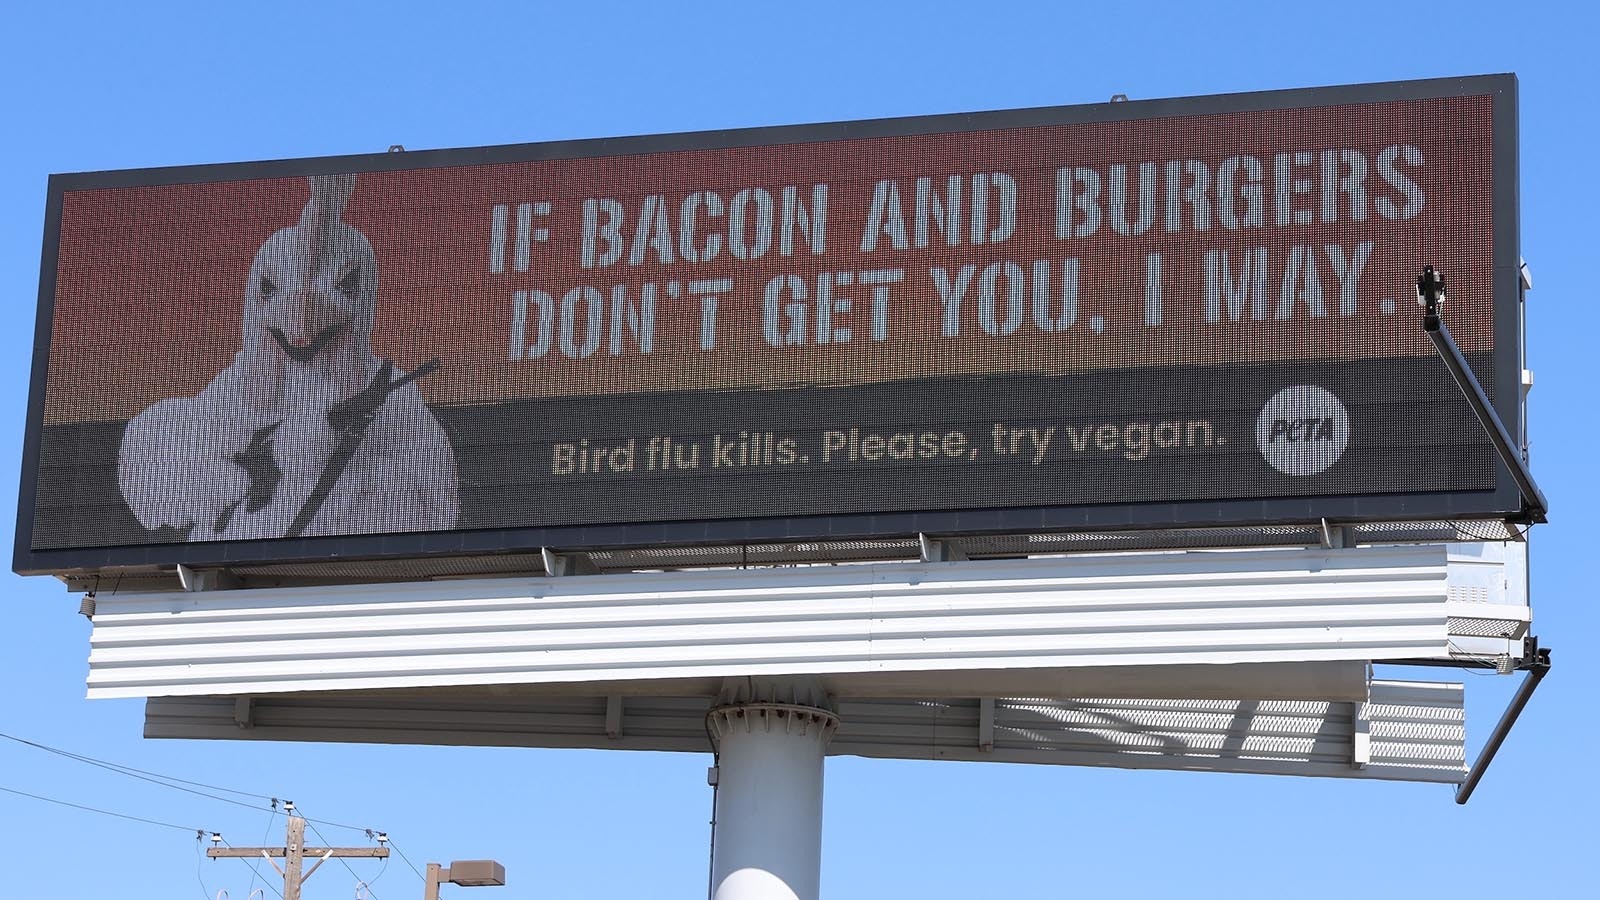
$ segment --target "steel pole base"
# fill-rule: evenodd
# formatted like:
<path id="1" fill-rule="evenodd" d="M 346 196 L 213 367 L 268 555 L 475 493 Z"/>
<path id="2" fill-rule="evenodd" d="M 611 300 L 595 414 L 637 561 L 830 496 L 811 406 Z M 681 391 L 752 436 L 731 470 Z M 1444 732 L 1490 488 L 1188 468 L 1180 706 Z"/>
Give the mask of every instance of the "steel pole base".
<path id="1" fill-rule="evenodd" d="M 839 723 L 822 692 L 808 679 L 730 679 L 722 701 L 708 714 L 707 723 L 719 751 L 712 871 L 713 900 L 816 900 L 819 896 L 824 750 Z"/>

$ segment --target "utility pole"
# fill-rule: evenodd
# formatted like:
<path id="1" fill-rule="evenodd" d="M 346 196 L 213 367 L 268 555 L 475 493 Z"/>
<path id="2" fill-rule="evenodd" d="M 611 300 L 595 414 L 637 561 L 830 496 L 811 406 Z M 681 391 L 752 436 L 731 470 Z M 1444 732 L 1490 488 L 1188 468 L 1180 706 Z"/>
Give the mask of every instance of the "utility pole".
<path id="1" fill-rule="evenodd" d="M 284 878 L 283 900 L 301 900 L 301 885 L 329 858 L 387 858 L 390 853 L 389 847 L 304 847 L 306 820 L 289 812 L 285 845 L 278 847 L 247 847 L 229 848 L 213 847 L 206 850 L 209 858 L 254 858 L 258 856 L 265 858 Z M 309 870 L 302 872 L 304 858 L 308 855 L 318 857 Z M 280 867 L 274 858 L 285 859 L 285 865 Z"/>

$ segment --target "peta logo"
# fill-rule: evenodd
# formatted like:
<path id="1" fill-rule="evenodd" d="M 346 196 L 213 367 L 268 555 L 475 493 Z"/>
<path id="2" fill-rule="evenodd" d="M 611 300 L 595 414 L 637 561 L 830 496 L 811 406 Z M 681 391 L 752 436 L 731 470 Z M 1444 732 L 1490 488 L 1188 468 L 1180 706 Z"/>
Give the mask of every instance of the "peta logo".
<path id="1" fill-rule="evenodd" d="M 1294 476 L 1316 475 L 1331 467 L 1341 457 L 1349 442 L 1350 424 L 1347 410 L 1335 395 L 1323 388 L 1313 385 L 1299 385 L 1282 389 L 1264 404 L 1256 424 L 1256 438 L 1259 449 L 1266 461 L 1283 474 Z"/>

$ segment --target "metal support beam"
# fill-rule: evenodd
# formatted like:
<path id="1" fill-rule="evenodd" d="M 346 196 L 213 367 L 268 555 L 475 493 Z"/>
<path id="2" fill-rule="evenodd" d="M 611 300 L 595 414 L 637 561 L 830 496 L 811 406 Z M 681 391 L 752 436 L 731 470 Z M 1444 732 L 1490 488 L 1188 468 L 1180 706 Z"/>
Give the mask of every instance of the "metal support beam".
<path id="1" fill-rule="evenodd" d="M 1405 658 L 1382 660 L 1379 664 L 1387 666 L 1418 667 L 1483 670 L 1495 670 L 1499 667 L 1495 660 L 1476 656 L 1453 655 L 1429 658 Z"/>
<path id="2" fill-rule="evenodd" d="M 1327 518 L 1322 518 L 1320 522 L 1321 546 L 1328 549 L 1338 549 L 1356 546 L 1355 531 L 1352 527 L 1332 524 Z"/>
<path id="3" fill-rule="evenodd" d="M 599 574 L 599 569 L 588 555 L 583 553 L 564 553 L 545 547 L 540 552 L 546 575 L 554 577 L 578 575 L 592 575 Z"/>
<path id="4" fill-rule="evenodd" d="M 1538 648 L 1536 638 L 1529 641 L 1530 657 L 1521 662 L 1527 673 L 1516 694 L 1498 722 L 1483 749 L 1469 771 L 1466 780 L 1456 790 L 1456 804 L 1467 803 L 1487 769 L 1541 681 L 1548 673 L 1551 667 L 1549 648 Z"/>
<path id="5" fill-rule="evenodd" d="M 994 751 L 995 698 L 981 698 L 979 702 L 979 716 L 977 745 L 979 750 L 986 753 Z"/>
<path id="6" fill-rule="evenodd" d="M 1371 724 L 1366 702 L 1355 702 L 1351 704 L 1352 750 L 1351 767 L 1358 770 L 1363 769 L 1372 761 L 1372 745 Z"/>
<path id="7" fill-rule="evenodd" d="M 969 558 L 967 553 L 958 541 L 948 538 L 937 538 L 924 533 L 919 533 L 918 538 L 920 561 L 925 562 L 942 562 L 963 561 Z"/>
<path id="8" fill-rule="evenodd" d="M 1423 327 L 1445 365 L 1491 442 L 1496 453 L 1509 471 L 1521 494 L 1525 511 L 1533 523 L 1545 523 L 1549 505 L 1536 484 L 1515 440 L 1493 408 L 1485 392 L 1441 319 L 1439 309 L 1445 297 L 1444 283 L 1429 265 L 1418 279 L 1418 292 L 1425 309 Z"/>
<path id="9" fill-rule="evenodd" d="M 618 740 L 622 735 L 623 699 L 622 695 L 610 695 L 606 698 L 605 731 L 608 740 Z"/>
<path id="10" fill-rule="evenodd" d="M 242 584 L 242 579 L 225 569 L 213 569 L 197 570 L 183 564 L 177 564 L 177 571 L 180 584 L 184 591 L 193 592 L 230 589 L 239 588 Z"/>

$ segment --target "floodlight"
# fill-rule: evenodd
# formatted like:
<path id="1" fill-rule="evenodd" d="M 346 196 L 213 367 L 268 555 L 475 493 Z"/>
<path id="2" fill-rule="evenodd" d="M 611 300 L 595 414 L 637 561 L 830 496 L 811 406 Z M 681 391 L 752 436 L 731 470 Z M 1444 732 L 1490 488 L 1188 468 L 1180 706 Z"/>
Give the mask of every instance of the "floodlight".
<path id="1" fill-rule="evenodd" d="M 427 863 L 425 882 L 425 900 L 438 900 L 440 884 L 448 883 L 463 886 L 503 886 L 505 882 L 505 869 L 499 862 L 494 860 L 455 860 L 447 868 L 435 863 Z"/>
<path id="2" fill-rule="evenodd" d="M 503 865 L 494 860 L 453 860 L 448 869 L 447 881 L 460 886 L 503 886 L 505 882 L 505 871 Z"/>

